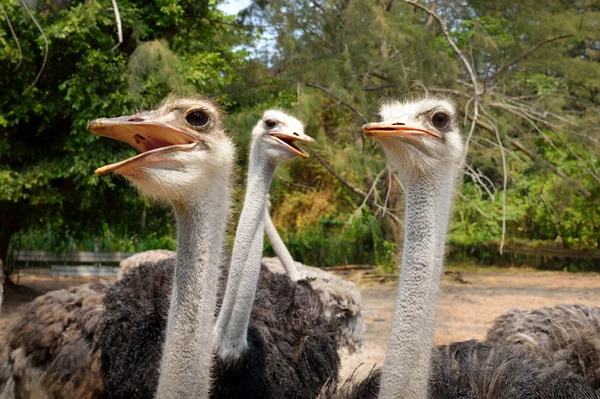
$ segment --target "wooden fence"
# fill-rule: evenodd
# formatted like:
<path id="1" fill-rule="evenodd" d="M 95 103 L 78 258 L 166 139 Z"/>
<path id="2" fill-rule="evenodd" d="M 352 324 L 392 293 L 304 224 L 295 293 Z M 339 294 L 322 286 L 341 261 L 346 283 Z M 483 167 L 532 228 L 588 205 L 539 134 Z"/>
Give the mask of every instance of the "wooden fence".
<path id="1" fill-rule="evenodd" d="M 600 250 L 575 250 L 562 248 L 544 247 L 531 247 L 524 244 L 511 244 L 510 246 L 504 247 L 503 252 L 509 253 L 529 255 L 537 257 L 558 257 L 570 259 L 595 259 L 600 260 Z"/>
<path id="2" fill-rule="evenodd" d="M 85 251 L 57 254 L 45 251 L 16 251 L 15 256 L 16 261 L 27 262 L 62 262 L 85 263 L 117 263 L 137 253 L 135 252 L 97 252 Z"/>
<path id="3" fill-rule="evenodd" d="M 86 263 L 94 265 L 50 265 L 49 274 L 53 276 L 116 276 L 120 268 L 112 266 L 102 266 L 102 264 L 115 264 L 137 253 L 135 252 L 94 252 L 84 251 L 60 254 L 56 254 L 45 251 L 16 251 L 14 260 L 24 263 L 25 268 L 20 269 L 20 273 L 25 274 L 45 274 L 49 272 L 40 273 L 40 269 L 37 268 L 30 273 L 28 271 L 29 266 L 33 263 L 46 263 L 53 262 L 85 264 Z"/>

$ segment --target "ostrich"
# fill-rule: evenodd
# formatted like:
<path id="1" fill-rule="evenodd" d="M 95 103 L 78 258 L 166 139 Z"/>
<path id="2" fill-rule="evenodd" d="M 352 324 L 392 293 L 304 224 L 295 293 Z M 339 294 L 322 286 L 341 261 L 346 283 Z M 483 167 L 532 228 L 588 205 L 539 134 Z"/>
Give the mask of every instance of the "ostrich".
<path id="1" fill-rule="evenodd" d="M 600 394 L 600 308 L 581 305 L 561 305 L 528 310 L 513 310 L 496 318 L 487 334 L 487 341 L 515 348 L 531 354 L 540 359 L 581 376 Z"/>
<path id="2" fill-rule="evenodd" d="M 219 275 L 219 267 L 229 207 L 230 178 L 235 156 L 234 145 L 222 128 L 218 109 L 209 101 L 198 98 L 167 99 L 158 110 L 112 119 L 100 119 L 90 123 L 89 128 L 95 134 L 112 137 L 131 144 L 142 153 L 130 159 L 100 168 L 95 173 L 116 172 L 134 183 L 136 187 L 153 199 L 172 203 L 178 227 L 178 255 L 174 266 L 171 298 L 157 390 L 157 395 L 162 398 L 176 397 L 207 396 L 210 390 L 210 376 L 208 372 L 212 362 L 212 348 L 205 342 L 211 342 Z M 104 304 L 109 286 L 105 283 L 96 283 L 65 290 L 56 291 L 38 298 L 25 308 L 25 316 L 13 329 L 9 343 L 12 375 L 7 385 L 7 392 L 12 385 L 18 392 L 40 390 L 51 396 L 87 398 L 96 397 L 103 392 L 100 334 L 103 330 Z"/>
<path id="3" fill-rule="evenodd" d="M 215 396 L 224 398 L 237 397 L 276 398 L 315 397 L 326 382 L 337 376 L 339 365 L 335 335 L 335 324 L 327 322 L 317 295 L 305 281 L 294 282 L 284 277 L 293 291 L 305 291 L 313 294 L 312 309 L 285 304 L 282 312 L 273 312 L 274 321 L 281 319 L 280 323 L 270 325 L 268 330 L 261 330 L 255 319 L 250 327 L 251 313 L 260 273 L 263 248 L 266 197 L 278 163 L 297 155 L 308 157 L 306 152 L 296 147 L 288 148 L 272 138 L 285 138 L 292 137 L 312 142 L 303 132 L 303 125 L 297 120 L 277 111 L 268 111 L 252 131 L 253 141 L 250 149 L 246 197 L 238 225 L 223 302 L 215 325 L 214 344 L 216 351 L 216 376 L 227 375 L 228 384 L 215 384 Z M 282 303 L 282 298 L 271 293 L 270 301 Z"/>
<path id="4" fill-rule="evenodd" d="M 134 158 L 98 169 L 97 173 L 117 172 L 130 180 L 145 194 L 154 199 L 170 203 L 176 216 L 178 252 L 174 269 L 170 303 L 156 394 L 158 398 L 207 397 L 210 391 L 210 369 L 212 362 L 212 349 L 205 344 L 211 340 L 216 305 L 221 256 L 229 208 L 230 180 L 235 154 L 233 143 L 221 127 L 219 111 L 210 102 L 188 101 L 179 99 L 177 103 L 169 102 L 157 111 L 112 119 L 100 119 L 90 123 L 90 130 L 96 134 L 115 138 L 127 142 L 143 152 Z"/>
<path id="5" fill-rule="evenodd" d="M 270 202 L 267 195 L 267 206 L 265 210 L 265 232 L 278 258 L 263 258 L 262 262 L 272 273 L 286 273 L 294 281 L 305 279 L 318 294 L 324 306 L 326 316 L 337 320 L 340 339 L 340 345 L 348 349 L 349 353 L 354 353 L 360 351 L 364 342 L 365 332 L 365 325 L 360 311 L 362 299 L 356 285 L 319 268 L 308 266 L 295 262 L 276 229 L 269 214 Z"/>
<path id="6" fill-rule="evenodd" d="M 594 398 L 594 393 L 586 382 L 574 375 L 563 375 L 533 358 L 501 346 L 471 341 L 432 348 L 436 308 L 440 287 L 446 231 L 450 214 L 454 187 L 459 174 L 464 146 L 456 122 L 456 106 L 449 100 L 425 96 L 424 98 L 403 102 L 394 101 L 384 104 L 380 111 L 383 122 L 366 124 L 362 127 L 365 134 L 380 144 L 386 156 L 388 167 L 396 171 L 403 182 L 406 196 L 405 235 L 399 285 L 386 359 L 382 370 L 373 372 L 359 384 L 346 383 L 337 388 L 333 384 L 323 390 L 320 398 L 382 398 L 386 399 L 463 398 Z"/>

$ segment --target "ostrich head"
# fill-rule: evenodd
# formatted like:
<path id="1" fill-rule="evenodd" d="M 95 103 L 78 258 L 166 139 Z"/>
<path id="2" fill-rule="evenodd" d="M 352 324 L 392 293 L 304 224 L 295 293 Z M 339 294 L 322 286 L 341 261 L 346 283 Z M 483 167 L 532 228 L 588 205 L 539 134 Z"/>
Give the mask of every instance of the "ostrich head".
<path id="1" fill-rule="evenodd" d="M 97 175 L 112 172 L 120 174 L 128 179 L 147 196 L 157 200 L 175 202 L 185 202 L 185 198 L 194 198 L 211 182 L 219 182 L 218 177 L 230 170 L 234 161 L 235 149 L 231 140 L 222 127 L 219 109 L 211 102 L 198 97 L 186 97 L 184 98 L 169 98 L 157 109 L 114 118 L 103 118 L 92 121 L 88 125 L 89 130 L 94 134 L 113 138 L 128 143 L 137 149 L 141 154 L 120 162 L 104 166 L 96 170 Z"/>
<path id="2" fill-rule="evenodd" d="M 404 177 L 433 174 L 447 166 L 453 165 L 460 161 L 463 153 L 463 141 L 456 123 L 456 107 L 454 103 L 446 99 L 427 97 L 416 101 L 392 101 L 383 104 L 380 109 L 381 122 L 365 124 L 362 129 L 366 136 L 378 141 L 383 149 L 388 159 L 388 163 Z"/>
<path id="3" fill-rule="evenodd" d="M 274 164 L 299 156 L 307 158 L 309 157 L 308 153 L 296 145 L 294 141 L 301 141 L 309 143 L 315 142 L 310 136 L 304 134 L 304 128 L 301 122 L 295 118 L 277 110 L 269 110 L 264 113 L 262 117 L 252 130 L 253 146 L 263 154 L 265 158 Z"/>

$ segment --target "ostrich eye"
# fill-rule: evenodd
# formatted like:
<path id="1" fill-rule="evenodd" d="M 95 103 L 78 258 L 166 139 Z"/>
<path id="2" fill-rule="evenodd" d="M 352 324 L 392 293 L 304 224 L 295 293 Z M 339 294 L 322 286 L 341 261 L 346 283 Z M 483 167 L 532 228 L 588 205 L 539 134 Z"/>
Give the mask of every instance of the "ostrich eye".
<path id="1" fill-rule="evenodd" d="M 265 120 L 265 122 L 264 122 L 268 129 L 269 128 L 274 128 L 277 124 L 278 123 L 274 120 L 268 119 L 269 120 Z"/>
<path id="2" fill-rule="evenodd" d="M 209 119 L 205 112 L 201 111 L 192 111 L 186 116 L 186 120 L 191 126 L 196 127 L 196 128 L 205 126 L 208 123 Z"/>
<path id="3" fill-rule="evenodd" d="M 450 117 L 447 113 L 443 112 L 437 112 L 431 117 L 431 122 L 433 126 L 440 130 L 444 129 L 449 125 L 450 121 Z"/>

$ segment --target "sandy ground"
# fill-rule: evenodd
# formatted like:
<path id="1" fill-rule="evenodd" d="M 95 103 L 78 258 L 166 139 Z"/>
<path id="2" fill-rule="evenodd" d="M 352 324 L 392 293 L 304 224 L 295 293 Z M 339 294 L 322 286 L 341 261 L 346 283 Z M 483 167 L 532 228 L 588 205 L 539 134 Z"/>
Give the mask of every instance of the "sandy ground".
<path id="1" fill-rule="evenodd" d="M 515 308 L 523 309 L 575 303 L 600 306 L 600 274 L 585 273 L 573 274 L 558 272 L 543 272 L 516 270 L 484 271 L 461 270 L 462 277 L 471 284 L 463 284 L 449 277 L 444 277 L 438 308 L 435 336 L 436 345 L 474 338 L 483 339 L 493 319 L 503 313 Z M 359 378 L 367 373 L 374 366 L 379 366 L 383 364 L 396 292 L 396 283 L 391 283 L 359 287 L 363 297 L 363 314 L 367 327 L 366 341 L 362 353 L 342 356 L 342 378 L 349 376 L 360 365 L 356 373 Z M 20 315 L 19 306 L 33 298 L 30 294 L 7 292 L 0 316 L 0 348 L 7 337 L 9 325 Z M 68 287 L 93 280 L 92 278 L 43 277 L 26 276 L 21 278 L 20 283 L 41 292 Z"/>

